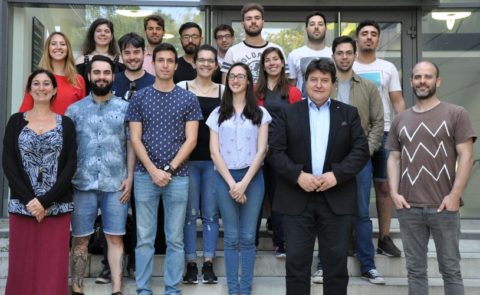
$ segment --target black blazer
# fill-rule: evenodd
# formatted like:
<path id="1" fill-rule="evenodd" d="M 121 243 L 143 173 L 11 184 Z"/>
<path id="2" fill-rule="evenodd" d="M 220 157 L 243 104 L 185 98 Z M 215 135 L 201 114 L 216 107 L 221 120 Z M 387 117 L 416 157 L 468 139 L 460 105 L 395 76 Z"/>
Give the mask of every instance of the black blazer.
<path id="1" fill-rule="evenodd" d="M 332 211 L 336 214 L 357 214 L 356 189 L 356 174 L 362 169 L 369 159 L 369 151 L 368 144 L 361 126 L 360 119 L 356 108 L 335 100 L 331 100 L 330 109 L 330 128 L 328 142 L 323 172 L 333 171 L 338 184 L 324 192 L 306 192 L 296 183 L 301 171 L 312 173 L 312 156 L 311 145 L 308 100 L 306 99 L 292 105 L 284 110 L 278 118 L 272 122 L 269 134 L 269 150 L 268 161 L 280 176 L 273 203 L 273 210 L 287 215 L 297 215 L 303 212 L 310 197 L 318 197 L 324 195 Z"/>

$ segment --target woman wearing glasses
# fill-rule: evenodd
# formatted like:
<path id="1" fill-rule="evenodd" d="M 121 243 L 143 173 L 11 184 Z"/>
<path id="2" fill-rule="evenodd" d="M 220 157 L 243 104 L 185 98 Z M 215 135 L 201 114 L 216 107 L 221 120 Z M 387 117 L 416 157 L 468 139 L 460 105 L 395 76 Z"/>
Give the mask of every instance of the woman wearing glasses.
<path id="1" fill-rule="evenodd" d="M 229 294 L 251 294 L 254 268 L 256 225 L 263 199 L 264 191 L 263 175 L 260 168 L 267 152 L 268 125 L 271 121 L 270 115 L 264 108 L 257 105 L 253 89 L 253 79 L 249 67 L 242 63 L 234 63 L 227 74 L 227 84 L 220 106 L 215 109 L 209 117 L 206 124 L 210 127 L 210 152 L 216 169 L 215 178 L 215 190 L 224 228 L 224 244 L 226 276 Z M 242 265 L 240 281 L 239 278 L 239 265 Z"/>
<path id="2" fill-rule="evenodd" d="M 217 278 L 213 270 L 213 265 L 218 235 L 218 207 L 215 200 L 214 191 L 214 167 L 210 157 L 209 142 L 210 135 L 205 120 L 215 108 L 219 106 L 224 89 L 223 85 L 212 82 L 212 76 L 218 67 L 217 58 L 217 50 L 209 45 L 201 45 L 193 56 L 193 61 L 197 74 L 196 78 L 190 81 L 180 81 L 177 85 L 194 93 L 198 98 L 204 120 L 200 120 L 196 147 L 191 154 L 189 160 L 189 195 L 186 219 L 184 229 L 184 240 L 185 254 L 187 262 L 186 273 L 183 279 L 183 283 L 192 284 L 198 283 L 198 270 L 196 262 L 196 244 L 197 234 L 196 223 L 200 207 L 203 227 L 203 253 L 204 261 L 202 269 L 202 282 L 209 284 L 217 283 Z"/>
<path id="3" fill-rule="evenodd" d="M 299 89 L 289 84 L 287 76 L 285 72 L 285 59 L 280 49 L 273 47 L 268 47 L 262 54 L 260 62 L 259 77 L 256 86 L 255 92 L 258 104 L 264 106 L 271 115 L 274 122 L 281 112 L 281 111 L 289 105 L 302 99 L 302 95 Z M 283 233 L 282 218 L 278 212 L 271 211 L 271 221 L 273 229 L 273 241 L 275 249 L 275 254 L 277 258 L 284 258 L 286 255 Z M 270 204 L 271 209 L 278 176 L 266 160 L 264 168 L 266 183 L 266 189 Z"/>
<path id="4" fill-rule="evenodd" d="M 69 105 L 85 97 L 86 95 L 85 81 L 81 75 L 77 74 L 75 67 L 73 53 L 71 44 L 66 35 L 61 32 L 53 32 L 47 39 L 44 45 L 44 49 L 42 58 L 38 67 L 48 70 L 54 74 L 57 85 L 57 92 L 56 99 L 52 102 L 51 106 L 52 112 L 63 115 Z M 20 108 L 20 112 L 25 112 L 32 109 L 34 103 L 29 91 L 26 91 Z"/>

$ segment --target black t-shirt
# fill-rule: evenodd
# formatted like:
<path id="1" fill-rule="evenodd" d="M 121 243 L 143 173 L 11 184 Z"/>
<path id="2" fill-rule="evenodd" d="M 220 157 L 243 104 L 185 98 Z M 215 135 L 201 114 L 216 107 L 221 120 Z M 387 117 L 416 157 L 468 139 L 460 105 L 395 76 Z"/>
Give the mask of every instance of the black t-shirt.
<path id="1" fill-rule="evenodd" d="M 185 60 L 183 56 L 178 59 L 178 63 L 176 71 L 175 71 L 173 79 L 175 84 L 182 81 L 188 81 L 192 80 L 196 78 L 196 71 L 190 63 Z"/>
<path id="2" fill-rule="evenodd" d="M 199 121 L 199 127 L 198 131 L 197 144 L 195 148 L 190 155 L 189 160 L 196 161 L 200 161 L 211 160 L 210 152 L 209 147 L 209 138 L 210 132 L 209 128 L 205 123 L 207 119 L 211 113 L 216 107 L 220 105 L 221 97 L 221 87 L 219 86 L 218 98 L 197 96 L 201 108 L 202 114 L 204 119 Z M 186 88 L 188 91 L 188 81 L 186 84 Z"/>
<path id="3" fill-rule="evenodd" d="M 264 106 L 272 117 L 272 121 L 275 121 L 278 117 L 284 108 L 288 107 L 289 103 L 289 102 L 288 98 L 286 98 L 282 97 L 281 92 L 278 88 L 274 91 L 269 90 L 271 89 L 267 89 L 266 97 L 265 98 L 264 102 Z"/>

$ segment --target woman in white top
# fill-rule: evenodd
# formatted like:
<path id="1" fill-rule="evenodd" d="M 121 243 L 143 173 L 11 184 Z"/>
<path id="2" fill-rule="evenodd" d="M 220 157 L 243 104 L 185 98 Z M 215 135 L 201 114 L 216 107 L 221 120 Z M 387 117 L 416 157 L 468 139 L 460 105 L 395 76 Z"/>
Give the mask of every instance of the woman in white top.
<path id="1" fill-rule="evenodd" d="M 268 131 L 268 124 L 271 120 L 269 113 L 262 107 L 257 105 L 253 89 L 253 79 L 249 67 L 242 63 L 235 63 L 227 73 L 227 85 L 220 106 L 213 111 L 209 117 L 206 124 L 210 127 L 210 150 L 213 162 L 216 168 L 215 185 L 215 190 L 224 228 L 224 244 L 226 276 L 229 294 L 251 294 L 255 255 L 255 238 L 256 226 L 264 195 L 264 182 L 261 167 L 267 151 Z M 239 281 L 239 264 L 242 264 L 241 277 Z"/>
<path id="2" fill-rule="evenodd" d="M 219 106 L 224 89 L 223 85 L 212 82 L 212 78 L 218 66 L 217 59 L 217 50 L 211 46 L 206 44 L 200 46 L 193 56 L 194 66 L 197 72 L 196 79 L 189 81 L 180 81 L 177 85 L 194 93 L 198 98 L 204 120 L 200 120 L 196 146 L 189 158 L 189 195 L 186 219 L 184 229 L 184 246 L 187 263 L 186 273 L 182 281 L 187 284 L 198 284 L 198 274 L 196 249 L 197 231 L 196 222 L 198 218 L 200 208 L 203 227 L 203 253 L 204 261 L 202 269 L 202 283 L 215 284 L 218 280 L 213 270 L 213 264 L 218 236 L 218 221 L 219 215 L 214 193 L 214 167 L 210 156 L 209 143 L 209 129 L 205 121 L 213 110 Z"/>

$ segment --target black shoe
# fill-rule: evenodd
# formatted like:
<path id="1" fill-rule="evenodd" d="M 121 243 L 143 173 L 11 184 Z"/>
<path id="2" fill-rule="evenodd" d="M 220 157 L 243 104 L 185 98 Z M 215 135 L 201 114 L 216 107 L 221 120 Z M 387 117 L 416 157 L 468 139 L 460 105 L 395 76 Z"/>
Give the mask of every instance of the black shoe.
<path id="1" fill-rule="evenodd" d="M 213 264 L 211 261 L 207 261 L 203 263 L 202 270 L 203 279 L 202 277 L 202 283 L 207 284 L 216 284 L 218 281 L 218 279 L 214 272 L 213 268 Z"/>
<path id="2" fill-rule="evenodd" d="M 274 253 L 277 258 L 285 258 L 286 256 L 286 251 L 283 243 L 279 243 L 281 244 L 275 245 Z"/>
<path id="3" fill-rule="evenodd" d="M 187 270 L 185 275 L 183 278 L 183 283 L 186 284 L 198 284 L 198 270 L 196 262 L 189 262 L 187 265 Z"/>
<path id="4" fill-rule="evenodd" d="M 98 284 L 107 284 L 111 283 L 111 276 L 110 269 L 108 265 L 105 265 L 102 270 L 95 280 L 95 283 Z"/>
<path id="5" fill-rule="evenodd" d="M 401 252 L 395 245 L 392 240 L 389 236 L 385 236 L 382 240 L 378 239 L 378 244 L 377 253 L 380 254 L 390 257 L 399 257 L 401 256 Z"/>

